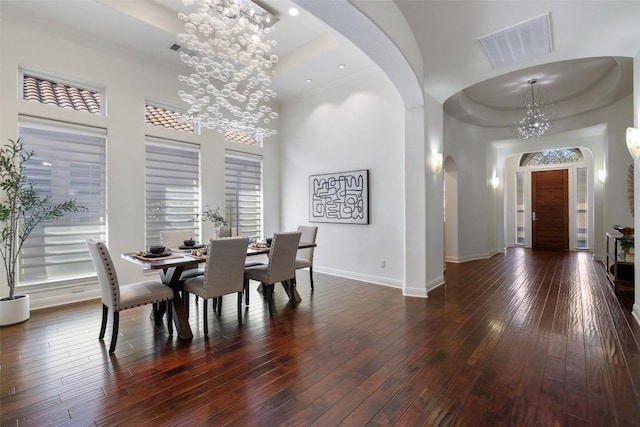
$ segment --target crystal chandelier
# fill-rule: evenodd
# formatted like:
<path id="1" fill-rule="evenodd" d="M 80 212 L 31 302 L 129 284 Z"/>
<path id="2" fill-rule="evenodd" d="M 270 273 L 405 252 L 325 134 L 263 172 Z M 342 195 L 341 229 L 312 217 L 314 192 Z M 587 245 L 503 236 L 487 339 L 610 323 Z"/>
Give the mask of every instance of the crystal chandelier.
<path id="1" fill-rule="evenodd" d="M 265 9 L 250 0 L 182 0 L 185 6 L 196 6 L 195 12 L 179 14 L 179 18 L 185 22 L 185 33 L 177 35 L 187 50 L 180 53 L 180 59 L 192 69 L 191 75 L 178 75 L 179 81 L 186 83 L 188 89 L 179 91 L 180 98 L 190 105 L 187 113 L 200 126 L 224 132 L 230 130 L 261 137 L 276 134 L 275 130 L 270 129 L 271 121 L 278 118 L 278 114 L 267 104 L 277 95 L 270 87 L 274 64 L 279 60 L 271 50 L 277 43 L 267 37 L 273 30 L 272 26 L 278 19 Z"/>
<path id="2" fill-rule="evenodd" d="M 527 139 L 531 137 L 541 137 L 550 127 L 550 122 L 555 116 L 547 107 L 547 105 L 541 103 L 540 100 L 536 101 L 534 94 L 534 84 L 537 83 L 537 79 L 532 79 L 527 82 L 530 86 L 531 90 L 531 98 L 530 102 L 523 98 L 524 109 L 519 114 L 515 126 L 515 131 L 519 138 L 523 139 Z"/>

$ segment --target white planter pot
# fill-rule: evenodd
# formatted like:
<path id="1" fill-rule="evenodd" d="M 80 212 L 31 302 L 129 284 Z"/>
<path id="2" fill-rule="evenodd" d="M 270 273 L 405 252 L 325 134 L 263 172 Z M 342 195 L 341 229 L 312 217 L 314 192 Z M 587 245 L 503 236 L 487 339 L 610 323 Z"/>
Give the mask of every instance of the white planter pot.
<path id="1" fill-rule="evenodd" d="M 30 302 L 29 295 L 15 295 L 16 299 L 0 299 L 0 326 L 10 325 L 22 322 L 29 319 L 30 315 Z"/>

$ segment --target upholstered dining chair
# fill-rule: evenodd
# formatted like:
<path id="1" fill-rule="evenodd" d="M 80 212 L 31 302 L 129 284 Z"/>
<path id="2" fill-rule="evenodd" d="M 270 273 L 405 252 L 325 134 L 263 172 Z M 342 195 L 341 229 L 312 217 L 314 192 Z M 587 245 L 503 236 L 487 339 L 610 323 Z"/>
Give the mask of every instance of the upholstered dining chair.
<path id="1" fill-rule="evenodd" d="M 313 276 L 313 265 L 314 247 L 298 249 L 295 264 L 296 270 L 305 268 L 309 268 L 310 284 L 312 290 L 314 289 Z M 299 226 L 297 231 L 301 232 L 301 242 L 315 244 L 318 228 L 317 226 Z"/>
<path id="2" fill-rule="evenodd" d="M 193 239 L 193 232 L 190 230 L 180 230 L 169 229 L 160 231 L 161 241 L 164 246 L 171 250 L 177 250 L 183 245 L 185 240 Z"/>
<path id="3" fill-rule="evenodd" d="M 185 279 L 183 287 L 184 291 L 199 296 L 203 299 L 203 312 L 204 334 L 208 336 L 208 322 L 207 303 L 208 299 L 216 298 L 218 310 L 218 316 L 221 312 L 222 295 L 237 293 L 238 303 L 238 322 L 242 325 L 242 297 L 244 286 L 244 269 L 249 239 L 245 237 L 235 237 L 231 238 L 211 239 L 209 244 L 208 253 L 203 276 Z"/>
<path id="4" fill-rule="evenodd" d="M 193 235 L 192 231 L 188 230 L 164 230 L 160 231 L 162 244 L 167 248 L 177 250 L 183 245 L 185 240 L 192 239 Z M 194 267 L 190 268 L 185 268 L 180 277 L 180 280 L 183 281 L 189 278 L 201 276 L 205 273 L 202 268 Z M 184 300 L 188 303 L 188 299 L 185 294 Z M 198 301 L 198 297 L 196 295 L 196 302 Z"/>
<path id="5" fill-rule="evenodd" d="M 288 286 L 295 286 L 295 263 L 297 250 L 301 236 L 301 232 L 284 232 L 280 233 L 275 233 L 272 240 L 267 264 L 247 267 L 244 274 L 245 304 L 249 305 L 249 294 L 248 290 L 249 280 L 255 280 L 261 282 L 268 301 L 269 316 L 273 315 L 273 293 L 275 283 L 281 282 L 285 288 Z"/>
<path id="6" fill-rule="evenodd" d="M 100 341 L 104 338 L 109 310 L 113 313 L 113 324 L 112 335 L 109 353 L 114 353 L 118 336 L 119 322 L 119 312 L 128 309 L 149 304 L 156 304 L 164 301 L 168 304 L 173 298 L 173 290 L 159 281 L 155 280 L 132 283 L 120 287 L 115 268 L 108 250 L 105 244 L 89 238 L 86 242 L 98 277 L 103 308 L 101 327 L 99 337 Z M 173 334 L 172 308 L 168 307 L 167 324 L 169 335 Z"/>

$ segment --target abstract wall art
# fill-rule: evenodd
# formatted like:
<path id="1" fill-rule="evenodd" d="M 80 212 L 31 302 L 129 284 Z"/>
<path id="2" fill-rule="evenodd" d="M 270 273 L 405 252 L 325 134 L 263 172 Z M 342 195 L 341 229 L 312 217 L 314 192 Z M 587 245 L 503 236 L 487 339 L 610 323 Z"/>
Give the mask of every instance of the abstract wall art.
<path id="1" fill-rule="evenodd" d="M 358 170 L 354 171 L 314 175 L 309 176 L 309 197 L 310 201 L 309 214 L 309 222 L 360 224 L 369 224 L 369 217 L 368 200 L 369 196 L 368 185 L 368 170 Z"/>

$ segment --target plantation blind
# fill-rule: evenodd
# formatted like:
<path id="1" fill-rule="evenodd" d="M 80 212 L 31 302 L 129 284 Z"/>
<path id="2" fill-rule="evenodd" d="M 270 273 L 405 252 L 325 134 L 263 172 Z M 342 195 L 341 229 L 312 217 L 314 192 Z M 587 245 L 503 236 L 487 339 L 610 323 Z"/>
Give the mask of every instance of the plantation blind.
<path id="1" fill-rule="evenodd" d="M 161 244 L 160 231 L 165 230 L 189 230 L 195 239 L 199 241 L 200 232 L 198 216 L 200 212 L 200 155 L 197 147 L 188 144 L 175 142 L 166 142 L 148 138 L 146 144 L 145 176 L 146 208 L 145 234 L 146 246 Z"/>
<path id="2" fill-rule="evenodd" d="M 263 231 L 262 222 L 262 157 L 228 150 L 225 154 L 225 215 L 231 227 L 237 227 L 240 235 L 258 239 L 262 238 Z"/>
<path id="3" fill-rule="evenodd" d="M 21 120 L 19 134 L 26 150 L 35 152 L 33 156 L 25 165 L 25 173 L 40 195 L 49 195 L 53 204 L 75 198 L 78 204 L 88 209 L 84 212 L 70 213 L 57 220 L 40 224 L 28 237 L 19 255 L 18 282 L 22 285 L 56 281 L 94 275 L 95 271 L 85 241 L 89 238 L 106 241 L 106 134 L 105 130 L 56 122 Z"/>

